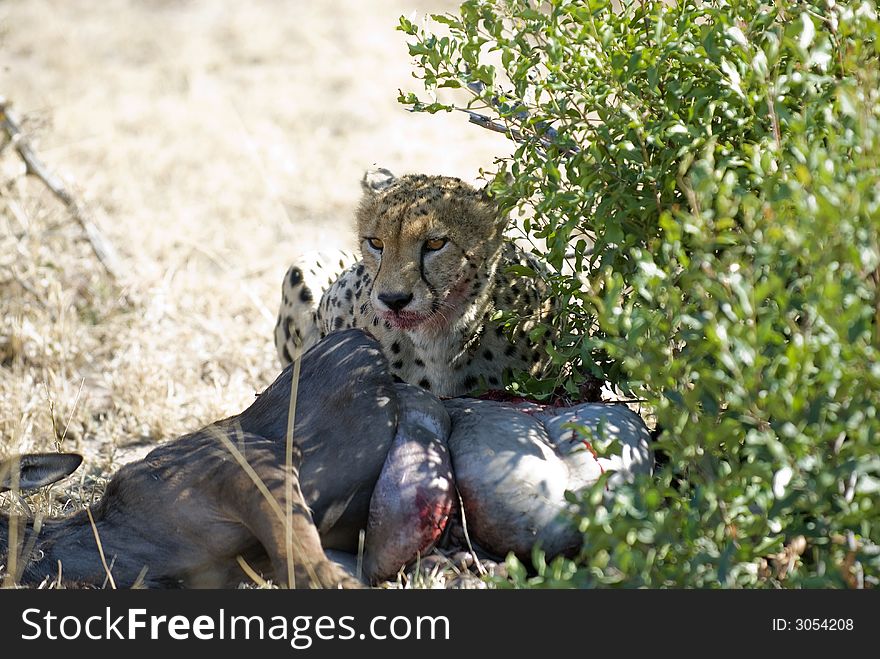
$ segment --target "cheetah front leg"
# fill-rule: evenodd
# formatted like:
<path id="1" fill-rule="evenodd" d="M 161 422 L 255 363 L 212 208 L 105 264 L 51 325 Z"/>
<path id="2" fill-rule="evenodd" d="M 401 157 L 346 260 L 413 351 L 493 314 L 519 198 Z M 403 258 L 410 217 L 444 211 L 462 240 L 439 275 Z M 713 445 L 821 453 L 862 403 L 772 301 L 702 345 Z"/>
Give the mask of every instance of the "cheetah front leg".
<path id="1" fill-rule="evenodd" d="M 296 265 L 292 265 L 286 272 L 282 289 L 282 300 L 274 332 L 275 344 L 280 360 L 284 366 L 292 362 L 298 350 L 305 351 L 320 340 L 312 290 L 305 281 L 302 270 Z"/>
<path id="2" fill-rule="evenodd" d="M 336 281 L 338 277 L 355 259 L 354 255 L 344 252 L 331 254 L 315 253 L 300 258 L 286 271 L 282 286 L 282 298 L 274 333 L 275 345 L 283 367 L 291 363 L 298 349 L 303 353 L 313 346 L 326 334 L 319 328 L 319 311 L 316 303 L 323 293 Z M 300 266 L 307 263 L 311 266 Z"/>

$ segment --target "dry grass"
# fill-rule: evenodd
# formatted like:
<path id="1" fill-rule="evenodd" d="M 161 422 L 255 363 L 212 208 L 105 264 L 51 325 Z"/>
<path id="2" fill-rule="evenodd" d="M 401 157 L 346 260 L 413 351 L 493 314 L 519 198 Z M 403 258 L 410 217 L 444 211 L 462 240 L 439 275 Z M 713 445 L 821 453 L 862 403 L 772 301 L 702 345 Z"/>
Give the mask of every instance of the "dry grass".
<path id="1" fill-rule="evenodd" d="M 39 182 L 22 176 L 23 165 L 10 147 L 0 153 L 0 455 L 61 446 L 87 456 L 76 483 L 32 499 L 46 513 L 77 506 L 97 495 L 107 474 L 163 441 L 243 409 L 278 373 L 271 336 L 282 276 L 290 260 L 299 252 L 353 246 L 349 228 L 363 170 L 377 162 L 399 173 L 419 171 L 473 178 L 511 147 L 504 138 L 472 127 L 460 116 L 425 117 L 406 113 L 395 101 L 398 87 L 415 88 L 402 34 L 394 31 L 397 15 L 451 10 L 457 3 L 446 0 L 310 3 L 131 0 L 34 0 L 0 4 L 0 90 L 15 105 L 42 156 L 86 202 L 98 225 L 119 252 L 126 272 L 118 283 L 102 272 L 77 227 Z M 7 497 L 0 502 L 8 510 L 20 504 Z"/>

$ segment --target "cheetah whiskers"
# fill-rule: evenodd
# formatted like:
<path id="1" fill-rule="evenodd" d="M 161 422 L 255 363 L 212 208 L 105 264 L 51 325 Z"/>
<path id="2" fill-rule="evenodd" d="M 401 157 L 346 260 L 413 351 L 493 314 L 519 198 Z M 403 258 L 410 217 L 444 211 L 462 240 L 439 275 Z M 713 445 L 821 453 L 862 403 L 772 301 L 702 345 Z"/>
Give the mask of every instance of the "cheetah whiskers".
<path id="1" fill-rule="evenodd" d="M 446 328 L 451 324 L 452 316 L 452 312 L 456 312 L 460 310 L 459 306 L 452 304 L 445 300 L 441 300 L 427 317 L 425 323 L 430 326 L 432 330 L 438 330 Z M 449 312 L 448 316 L 445 312 Z"/>

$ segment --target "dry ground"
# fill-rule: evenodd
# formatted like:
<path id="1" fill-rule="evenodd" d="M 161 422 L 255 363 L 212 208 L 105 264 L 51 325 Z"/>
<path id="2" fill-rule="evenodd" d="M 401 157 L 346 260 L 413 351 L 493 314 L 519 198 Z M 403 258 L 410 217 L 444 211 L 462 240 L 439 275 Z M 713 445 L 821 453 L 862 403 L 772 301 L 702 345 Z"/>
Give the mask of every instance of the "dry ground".
<path id="1" fill-rule="evenodd" d="M 13 103 L 44 159 L 86 201 L 94 219 L 120 255 L 124 272 L 117 285 L 101 270 L 77 226 L 38 181 L 23 178 L 21 162 L 10 147 L 0 153 L 0 455 L 62 445 L 87 455 L 79 486 L 63 495 L 88 498 L 108 473 L 166 439 L 242 409 L 277 375 L 278 365 L 271 339 L 282 275 L 298 252 L 352 246 L 351 223 L 362 171 L 376 162 L 398 172 L 444 173 L 473 180 L 511 147 L 504 138 L 469 125 L 461 115 L 410 115 L 396 101 L 398 88 L 418 90 L 402 33 L 394 31 L 398 16 L 454 10 L 456 3 L 445 0 L 307 2 L 188 0 L 0 0 L 0 93 Z"/>

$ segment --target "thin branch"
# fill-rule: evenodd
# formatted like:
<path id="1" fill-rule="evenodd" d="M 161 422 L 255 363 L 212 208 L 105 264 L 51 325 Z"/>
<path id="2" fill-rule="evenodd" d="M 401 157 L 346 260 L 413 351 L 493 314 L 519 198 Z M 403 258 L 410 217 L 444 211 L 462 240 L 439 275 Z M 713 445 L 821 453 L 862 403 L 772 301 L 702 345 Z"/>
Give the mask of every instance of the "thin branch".
<path id="1" fill-rule="evenodd" d="M 487 116 L 468 109 L 456 108 L 459 111 L 468 114 L 470 122 L 494 132 L 504 134 L 514 141 L 521 143 L 527 140 L 519 130 L 507 126 L 494 120 Z"/>
<path id="2" fill-rule="evenodd" d="M 643 14 L 642 16 L 645 35 L 645 38 L 648 44 L 654 46 L 650 37 L 650 31 L 649 26 L 648 13 L 645 6 L 644 0 L 639 0 Z"/>
<path id="3" fill-rule="evenodd" d="M 6 568 L 7 572 L 4 579 L 3 588 L 9 588 L 14 587 L 16 581 L 15 576 L 18 572 L 18 563 L 21 538 L 18 537 L 19 533 L 19 522 L 14 518 L 9 518 L 8 524 Z M 20 494 L 20 482 L 21 470 L 20 459 L 14 458 L 15 461 L 12 466 L 12 470 L 9 474 L 10 478 L 10 491 Z M 22 560 L 26 561 L 27 557 L 22 555 Z"/>
<path id="4" fill-rule="evenodd" d="M 486 575 L 487 571 L 480 560 L 477 553 L 474 549 L 473 545 L 471 541 L 468 529 L 467 521 L 462 498 L 459 490 L 456 487 L 456 494 L 458 498 L 460 516 L 461 514 L 462 529 L 466 544 L 474 559 L 475 564 L 480 575 Z"/>
<path id="5" fill-rule="evenodd" d="M 90 508 L 86 508 L 87 515 L 89 519 L 92 531 L 95 539 L 101 562 L 105 571 L 106 576 L 110 583 L 111 589 L 116 590 L 116 584 L 111 572 L 111 568 L 108 566 L 98 531 L 92 514 Z"/>
<path id="6" fill-rule="evenodd" d="M 135 580 L 131 586 L 132 590 L 142 589 L 146 588 L 145 583 L 145 577 L 149 569 L 147 565 L 143 566 Z"/>
<path id="7" fill-rule="evenodd" d="M 294 481 L 293 462 L 294 431 L 299 379 L 301 370 L 302 342 L 298 333 L 294 333 L 295 343 L 291 387 L 288 404 L 288 422 L 286 430 L 285 457 L 285 488 L 286 506 L 285 531 L 288 577 L 288 588 L 295 588 L 293 553 L 293 505 L 292 507 Z"/>
<path id="8" fill-rule="evenodd" d="M 562 155 L 574 155 L 582 150 L 576 145 L 564 145 L 557 130 L 544 121 L 539 121 L 534 124 L 536 136 L 544 147 L 555 146 Z M 487 116 L 468 110 L 458 109 L 469 114 L 471 122 L 493 131 L 505 133 L 513 140 L 519 142 L 524 142 L 528 140 L 521 131 L 507 127 L 492 120 Z M 521 124 L 529 120 L 530 116 L 529 112 L 524 109 L 515 111 L 514 106 L 501 101 L 497 95 L 490 98 L 490 103 L 503 116 L 508 115 Z M 486 86 L 483 82 L 474 81 L 467 83 L 468 89 L 480 98 L 486 94 Z"/>
<path id="9" fill-rule="evenodd" d="M 54 195 L 64 204 L 68 211 L 81 227 L 95 255 L 108 274 L 116 280 L 120 280 L 119 260 L 113 247 L 90 217 L 78 200 L 70 193 L 60 178 L 46 167 L 21 129 L 20 122 L 10 108 L 10 104 L 0 96 L 0 127 L 25 164 L 27 174 L 39 178 Z"/>
<path id="10" fill-rule="evenodd" d="M 21 558 L 20 573 L 15 574 L 15 582 L 19 581 L 28 563 L 36 545 L 37 540 L 42 528 L 42 519 L 38 516 L 34 521 L 30 536 L 21 554 Z M 30 510 L 29 505 L 27 510 Z"/>
<path id="11" fill-rule="evenodd" d="M 240 555 L 236 555 L 236 559 L 243 572 L 260 588 L 269 588 L 270 586 L 268 582 L 250 566 L 244 558 Z"/>
<path id="12" fill-rule="evenodd" d="M 63 432 L 59 440 L 57 438 L 57 448 L 60 453 L 61 447 L 68 431 L 71 422 L 76 411 L 77 405 L 83 389 L 84 383 L 84 378 L 83 378 L 75 399 L 69 416 Z"/>

